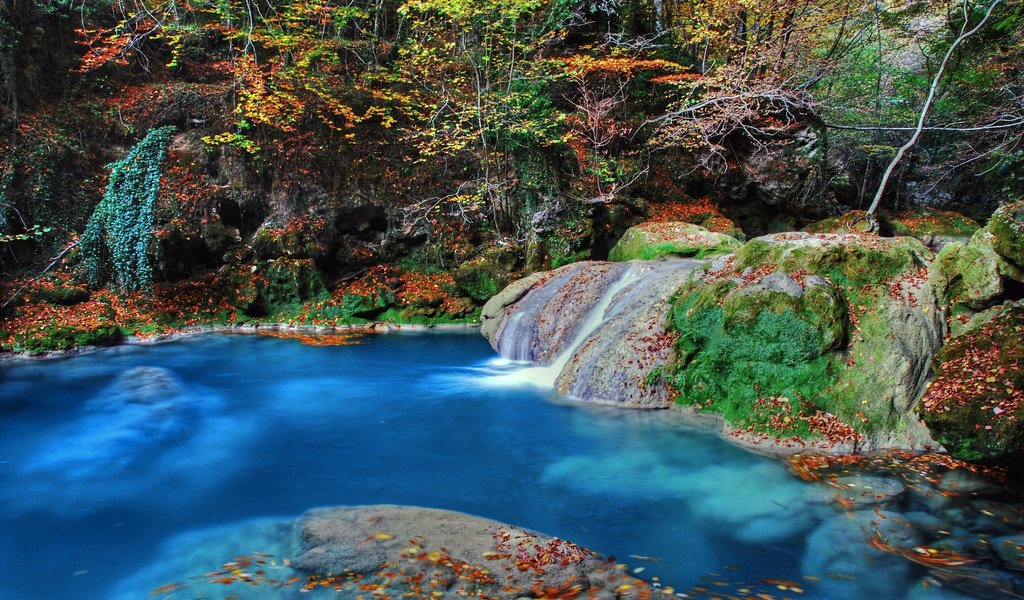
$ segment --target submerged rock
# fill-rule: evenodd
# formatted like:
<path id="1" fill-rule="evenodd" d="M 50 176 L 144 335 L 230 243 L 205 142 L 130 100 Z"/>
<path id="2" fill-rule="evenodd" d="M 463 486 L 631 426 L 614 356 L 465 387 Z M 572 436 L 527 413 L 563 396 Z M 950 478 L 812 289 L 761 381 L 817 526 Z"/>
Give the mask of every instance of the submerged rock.
<path id="1" fill-rule="evenodd" d="M 117 585 L 111 596 L 116 600 L 149 597 L 155 587 L 184 598 L 219 597 L 235 588 L 244 589 L 244 598 L 338 598 L 365 594 L 440 598 L 481 597 L 557 597 L 581 594 L 596 598 L 647 597 L 651 591 L 647 583 L 627 575 L 601 556 L 563 540 L 462 513 L 406 506 L 375 505 L 313 509 L 297 520 L 263 519 L 181 534 L 165 542 L 153 563 Z"/>
<path id="2" fill-rule="evenodd" d="M 894 545 L 910 548 L 919 543 L 921 538 L 913 527 L 906 527 L 909 523 L 895 513 L 867 511 L 836 516 L 824 523 L 809 536 L 802 566 L 803 576 L 817 578 L 820 593 L 831 600 L 861 600 L 865 598 L 899 598 L 915 578 L 912 563 L 895 557 L 865 543 L 866 539 L 877 533 Z"/>
<path id="3" fill-rule="evenodd" d="M 261 518 L 185 532 L 174 536 L 164 541 L 151 562 L 115 585 L 105 596 L 111 600 L 138 600 L 146 598 L 222 598 L 244 585 L 244 597 L 248 600 L 280 600 L 310 597 L 300 591 L 300 586 L 260 586 L 246 585 L 240 580 L 229 586 L 213 581 L 214 577 L 204 578 L 203 574 L 221 571 L 227 562 L 257 553 L 280 558 L 264 566 L 269 578 L 284 581 L 303 574 L 283 564 L 280 559 L 290 555 L 294 521 L 286 519 Z M 154 590 L 163 587 L 165 594 L 153 594 Z"/>
<path id="4" fill-rule="evenodd" d="M 389 578 L 382 571 L 398 571 L 394 581 L 423 574 L 439 583 L 435 589 L 447 597 L 463 596 L 468 590 L 492 596 L 535 595 L 531 590 L 592 590 L 600 596 L 614 597 L 616 588 L 639 590 L 647 584 L 619 573 L 598 556 L 569 542 L 474 516 L 450 511 L 402 506 L 377 505 L 373 506 L 314 509 L 303 516 L 296 528 L 297 546 L 292 565 L 302 571 L 317 574 L 355 573 L 376 582 Z"/>

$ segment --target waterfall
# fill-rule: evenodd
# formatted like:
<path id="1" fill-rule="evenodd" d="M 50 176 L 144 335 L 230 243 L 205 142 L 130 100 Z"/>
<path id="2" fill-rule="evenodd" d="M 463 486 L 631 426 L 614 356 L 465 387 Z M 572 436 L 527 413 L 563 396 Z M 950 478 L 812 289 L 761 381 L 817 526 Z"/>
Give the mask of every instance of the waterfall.
<path id="1" fill-rule="evenodd" d="M 507 386 L 526 384 L 559 391 L 581 401 L 636 407 L 662 407 L 671 402 L 671 394 L 664 384 L 647 386 L 642 383 L 650 370 L 671 360 L 675 353 L 669 337 L 665 336 L 670 298 L 695 267 L 703 261 L 679 259 L 673 260 L 620 263 L 584 262 L 567 266 L 505 306 L 503 321 L 490 341 L 503 357 L 488 364 L 492 384 Z"/>
<path id="2" fill-rule="evenodd" d="M 636 279 L 636 274 L 631 270 L 626 270 L 604 293 L 597 304 L 590 310 L 572 342 L 566 346 L 557 354 L 549 365 L 527 368 L 522 370 L 520 377 L 535 386 L 545 388 L 555 388 L 555 383 L 565 366 L 589 337 L 601 326 L 605 319 L 605 314 L 617 294 Z"/>

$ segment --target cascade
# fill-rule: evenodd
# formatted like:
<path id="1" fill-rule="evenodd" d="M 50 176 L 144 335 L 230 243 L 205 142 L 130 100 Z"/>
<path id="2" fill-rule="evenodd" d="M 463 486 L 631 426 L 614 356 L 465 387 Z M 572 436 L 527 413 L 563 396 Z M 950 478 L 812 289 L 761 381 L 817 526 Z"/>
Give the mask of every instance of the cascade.
<path id="1" fill-rule="evenodd" d="M 560 269 L 550 278 L 532 288 L 505 308 L 502 322 L 491 342 L 503 358 L 488 365 L 495 370 L 492 383 L 500 385 L 530 385 L 555 390 L 582 401 L 640 407 L 666 406 L 669 395 L 663 386 L 624 385 L 627 381 L 634 384 L 652 369 L 670 358 L 673 349 L 664 334 L 670 297 L 701 260 L 674 260 L 620 263 L 583 262 Z"/>

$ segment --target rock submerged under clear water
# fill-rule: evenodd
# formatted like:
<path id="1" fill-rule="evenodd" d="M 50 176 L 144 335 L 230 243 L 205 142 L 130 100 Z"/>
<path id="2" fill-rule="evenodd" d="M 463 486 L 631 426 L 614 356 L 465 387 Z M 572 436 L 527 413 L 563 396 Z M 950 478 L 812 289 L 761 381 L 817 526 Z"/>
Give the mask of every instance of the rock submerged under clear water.
<path id="1" fill-rule="evenodd" d="M 435 509 L 390 505 L 315 508 L 296 520 L 261 519 L 180 534 L 166 542 L 153 562 L 116 586 L 110 600 L 134 600 L 147 597 L 156 589 L 159 597 L 182 598 L 224 597 L 234 592 L 249 600 L 300 598 L 347 597 L 361 593 L 422 598 L 553 596 L 557 594 L 579 594 L 597 598 L 636 597 L 650 593 L 653 586 L 624 572 L 624 567 L 567 541 L 463 513 Z"/>

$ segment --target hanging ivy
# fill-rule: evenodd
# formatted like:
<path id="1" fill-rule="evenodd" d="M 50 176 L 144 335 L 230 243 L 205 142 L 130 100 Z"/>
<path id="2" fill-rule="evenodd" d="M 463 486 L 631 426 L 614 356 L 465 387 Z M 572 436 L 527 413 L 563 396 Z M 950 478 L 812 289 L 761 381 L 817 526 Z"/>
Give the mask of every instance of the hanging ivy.
<path id="1" fill-rule="evenodd" d="M 166 127 L 150 131 L 143 140 L 131 148 L 125 158 L 110 165 L 110 179 L 103 198 L 90 218 L 81 239 L 80 246 L 85 265 L 91 282 L 97 286 L 109 280 L 122 290 L 138 290 L 152 286 L 153 274 L 150 247 L 154 229 L 154 202 L 159 192 L 163 166 L 174 127 Z"/>

